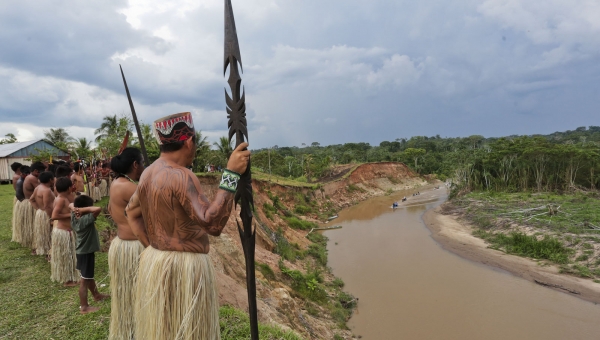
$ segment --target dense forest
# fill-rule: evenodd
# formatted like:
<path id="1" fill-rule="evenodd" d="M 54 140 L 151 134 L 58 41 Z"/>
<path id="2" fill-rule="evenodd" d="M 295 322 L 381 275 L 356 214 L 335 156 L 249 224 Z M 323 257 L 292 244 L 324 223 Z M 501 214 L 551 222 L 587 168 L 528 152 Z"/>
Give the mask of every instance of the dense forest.
<path id="1" fill-rule="evenodd" d="M 265 172 L 310 181 L 327 174 L 332 165 L 339 164 L 390 161 L 403 162 L 420 174 L 436 174 L 441 180 L 451 179 L 457 187 L 472 190 L 522 191 L 526 190 L 545 191 L 565 191 L 577 188 L 596 188 L 600 179 L 600 126 L 589 126 L 563 132 L 556 132 L 550 135 L 512 136 L 497 138 L 487 138 L 477 135 L 461 138 L 451 138 L 416 136 L 408 139 L 400 138 L 393 141 L 383 141 L 377 146 L 372 146 L 367 143 L 349 143 L 337 145 L 321 146 L 317 141 L 306 147 L 274 147 L 266 149 L 253 150 L 252 165 Z"/>
<path id="2" fill-rule="evenodd" d="M 323 146 L 316 142 L 300 147 L 274 147 L 252 150 L 252 167 L 266 173 L 308 182 L 313 182 L 329 174 L 336 165 L 344 164 L 389 161 L 403 162 L 419 174 L 433 174 L 442 180 L 450 179 L 458 190 L 535 191 L 567 191 L 584 188 L 595 189 L 600 185 L 600 126 L 589 126 L 547 135 L 513 136 L 497 138 L 488 138 L 478 135 L 466 137 L 449 138 L 420 136 L 383 141 L 376 147 L 367 143 L 351 143 Z M 92 149 L 91 140 L 84 138 L 74 139 L 62 128 L 45 131 L 46 140 L 61 148 L 69 151 L 74 157 L 96 159 L 110 157 L 116 153 L 127 131 L 134 131 L 132 120 L 125 116 L 119 116 L 105 116 L 102 124 L 95 132 L 96 147 Z M 196 137 L 197 153 L 193 171 L 204 172 L 208 165 L 224 167 L 233 147 L 224 136 L 211 145 L 199 130 Z M 159 156 L 158 145 L 153 137 L 150 124 L 142 124 L 141 128 L 151 161 Z M 132 132 L 129 145 L 139 146 L 139 142 Z M 9 143 L 17 141 L 12 134 L 0 143 Z"/>

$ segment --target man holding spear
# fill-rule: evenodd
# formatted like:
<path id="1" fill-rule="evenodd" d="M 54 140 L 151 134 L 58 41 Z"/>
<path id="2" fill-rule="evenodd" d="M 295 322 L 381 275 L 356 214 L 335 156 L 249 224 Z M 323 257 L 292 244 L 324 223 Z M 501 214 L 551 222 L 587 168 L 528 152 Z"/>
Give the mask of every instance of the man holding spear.
<path id="1" fill-rule="evenodd" d="M 247 143 L 242 143 L 232 152 L 214 200 L 210 203 L 203 193 L 197 178 L 188 168 L 192 165 L 196 152 L 195 131 L 191 113 L 185 112 L 158 119 L 153 125 L 156 138 L 160 146 L 161 156 L 143 172 L 139 184 L 126 209 L 129 224 L 133 232 L 146 248 L 141 254 L 138 271 L 135 304 L 135 337 L 141 339 L 219 339 L 218 297 L 213 266 L 208 255 L 210 248 L 208 235 L 219 236 L 228 220 L 233 206 L 234 196 L 241 173 L 245 173 L 250 156 Z"/>

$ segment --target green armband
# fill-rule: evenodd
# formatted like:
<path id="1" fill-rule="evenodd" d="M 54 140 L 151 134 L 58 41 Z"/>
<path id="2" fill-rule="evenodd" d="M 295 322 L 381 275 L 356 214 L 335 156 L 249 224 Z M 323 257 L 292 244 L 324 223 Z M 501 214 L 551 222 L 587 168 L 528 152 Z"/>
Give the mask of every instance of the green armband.
<path id="1" fill-rule="evenodd" d="M 241 177 L 241 175 L 237 173 L 227 169 L 224 169 L 219 187 L 219 188 L 227 191 L 233 193 L 235 193 L 237 188 L 238 182 Z"/>

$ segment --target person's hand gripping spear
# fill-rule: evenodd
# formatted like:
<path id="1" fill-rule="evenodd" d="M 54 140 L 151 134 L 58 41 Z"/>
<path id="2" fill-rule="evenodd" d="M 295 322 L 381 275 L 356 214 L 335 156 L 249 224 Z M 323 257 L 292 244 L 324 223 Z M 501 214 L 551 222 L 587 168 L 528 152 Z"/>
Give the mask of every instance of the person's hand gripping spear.
<path id="1" fill-rule="evenodd" d="M 241 86 L 241 79 L 237 64 L 243 70 L 231 0 L 225 0 L 225 27 L 224 50 L 224 75 L 230 67 L 228 82 L 231 92 L 231 96 L 225 91 L 228 118 L 229 140 L 235 135 L 236 149 L 247 147 L 244 142 L 248 138 L 248 134 L 245 107 L 245 95 Z M 251 336 L 252 340 L 258 339 L 258 328 L 255 271 L 255 231 L 252 227 L 253 196 L 251 178 L 251 167 L 249 160 L 246 170 L 240 177 L 235 196 L 235 204 L 241 206 L 240 216 L 243 227 L 238 223 L 238 231 L 240 235 L 246 262 L 247 285 Z"/>

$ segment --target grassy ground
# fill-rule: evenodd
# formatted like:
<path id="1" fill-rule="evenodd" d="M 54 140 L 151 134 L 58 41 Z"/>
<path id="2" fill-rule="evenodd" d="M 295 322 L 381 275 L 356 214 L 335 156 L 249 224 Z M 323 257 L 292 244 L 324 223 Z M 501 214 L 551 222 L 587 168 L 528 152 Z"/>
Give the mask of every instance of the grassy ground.
<path id="1" fill-rule="evenodd" d="M 510 253 L 559 264 L 563 272 L 591 279 L 600 283 L 600 195 L 596 192 L 562 195 L 551 193 L 517 193 L 473 192 L 453 200 L 448 209 L 456 209 L 465 218 L 479 228 L 473 234 L 488 241 L 492 247 Z"/>
<path id="2" fill-rule="evenodd" d="M 293 187 L 309 188 L 314 190 L 319 188 L 322 185 L 318 183 L 309 183 L 275 175 L 270 175 L 257 170 L 258 169 L 252 168 L 252 178 L 262 181 L 275 183 L 286 186 Z M 216 177 L 220 179 L 221 173 L 215 172 L 209 173 L 204 172 L 200 173 L 194 173 L 200 177 Z"/>
<path id="3" fill-rule="evenodd" d="M 11 236 L 12 205 L 14 193 L 11 185 L 0 185 L 0 292 L 0 339 L 107 339 L 110 316 L 110 300 L 91 304 L 101 307 L 99 312 L 83 315 L 79 314 L 77 288 L 66 288 L 50 281 L 50 264 L 41 256 L 32 256 L 29 249 L 25 249 L 18 244 L 10 241 Z M 220 311 L 222 339 L 249 339 L 248 320 L 246 314 L 229 307 L 222 307 Z M 96 253 L 96 279 L 102 293 L 110 293 L 110 279 L 108 275 L 107 253 Z M 293 340 L 301 338 L 292 333 L 283 331 L 275 327 L 260 325 L 261 339 L 285 339 Z M 100 218 L 99 229 L 105 228 L 107 223 Z M 106 198 L 97 204 L 106 204 Z"/>

